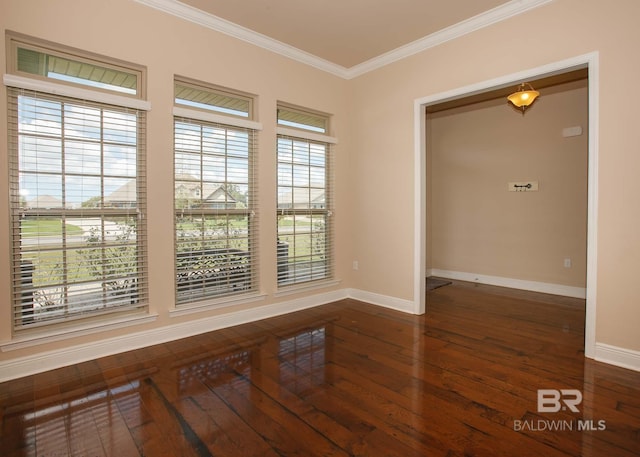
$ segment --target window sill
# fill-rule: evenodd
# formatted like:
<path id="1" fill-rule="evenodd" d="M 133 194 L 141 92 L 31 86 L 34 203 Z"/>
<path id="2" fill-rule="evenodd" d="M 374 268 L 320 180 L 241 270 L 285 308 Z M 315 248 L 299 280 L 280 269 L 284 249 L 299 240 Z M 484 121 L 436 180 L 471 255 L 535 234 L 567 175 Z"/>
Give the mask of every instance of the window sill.
<path id="1" fill-rule="evenodd" d="M 179 305 L 174 309 L 169 311 L 170 317 L 177 317 L 202 312 L 223 308 L 243 303 L 250 303 L 260 301 L 266 299 L 266 294 L 253 293 L 238 296 L 226 297 L 181 305 Z"/>
<path id="2" fill-rule="evenodd" d="M 342 280 L 335 279 L 330 280 L 324 280 L 312 281 L 301 284 L 296 284 L 288 286 L 282 286 L 278 291 L 274 293 L 274 297 L 279 297 L 302 293 L 309 291 L 331 287 L 340 284 Z"/>
<path id="3" fill-rule="evenodd" d="M 102 321 L 70 326 L 34 331 L 25 330 L 24 334 L 20 335 L 8 342 L 4 343 L 0 343 L 0 351 L 5 352 L 41 345 L 96 333 L 150 323 L 156 321 L 158 314 L 146 314 L 144 315 L 131 315 Z"/>

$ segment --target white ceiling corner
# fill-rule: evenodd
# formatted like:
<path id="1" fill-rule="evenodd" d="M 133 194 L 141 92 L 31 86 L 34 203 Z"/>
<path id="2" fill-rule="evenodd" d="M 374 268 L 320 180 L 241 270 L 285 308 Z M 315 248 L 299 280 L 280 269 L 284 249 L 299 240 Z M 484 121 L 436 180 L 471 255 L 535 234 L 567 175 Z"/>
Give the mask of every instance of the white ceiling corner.
<path id="1" fill-rule="evenodd" d="M 345 79 L 351 79 L 441 44 L 554 1 L 555 0 L 512 0 L 499 6 L 462 21 L 361 63 L 348 68 L 317 56 L 291 45 L 282 42 L 176 0 L 134 0 L 136 2 L 252 44 Z"/>

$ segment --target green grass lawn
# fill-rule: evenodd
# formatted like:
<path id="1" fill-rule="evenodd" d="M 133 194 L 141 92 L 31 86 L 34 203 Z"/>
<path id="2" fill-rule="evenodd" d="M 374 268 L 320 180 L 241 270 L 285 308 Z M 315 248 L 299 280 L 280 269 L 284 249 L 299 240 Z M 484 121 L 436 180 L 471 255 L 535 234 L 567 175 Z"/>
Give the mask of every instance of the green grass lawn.
<path id="1" fill-rule="evenodd" d="M 61 236 L 62 232 L 62 223 L 61 219 L 39 219 L 35 220 L 31 219 L 26 219 L 21 222 L 21 233 L 23 237 L 52 236 Z M 70 224 L 65 224 L 65 228 L 67 235 L 80 235 L 83 233 L 83 229 L 77 226 Z"/>
<path id="2" fill-rule="evenodd" d="M 279 217 L 278 220 L 278 226 L 281 227 L 305 226 L 309 226 L 311 225 L 311 221 L 307 220 L 301 220 L 299 219 L 296 221 L 289 217 Z"/>

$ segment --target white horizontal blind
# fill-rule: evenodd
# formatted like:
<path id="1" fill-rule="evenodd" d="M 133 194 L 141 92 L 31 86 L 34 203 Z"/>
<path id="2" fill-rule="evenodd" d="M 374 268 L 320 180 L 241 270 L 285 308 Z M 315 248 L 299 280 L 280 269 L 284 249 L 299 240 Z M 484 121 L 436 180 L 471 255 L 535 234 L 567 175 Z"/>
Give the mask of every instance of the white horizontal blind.
<path id="1" fill-rule="evenodd" d="M 145 200 L 145 111 L 51 95 L 29 90 L 8 88 L 10 161 L 13 318 L 14 329 L 19 330 L 90 316 L 145 310 L 147 306 Z"/>
<path id="2" fill-rule="evenodd" d="M 331 169 L 332 155 L 332 148 L 330 144 L 301 138 L 279 135 L 277 141 L 278 171 L 278 192 L 277 199 L 278 219 L 277 223 L 278 243 L 277 255 L 278 267 L 278 285 L 283 286 L 324 279 L 333 278 L 333 203 L 332 196 L 333 186 Z"/>
<path id="3" fill-rule="evenodd" d="M 249 292 L 257 290 L 258 264 L 257 232 L 258 222 L 257 212 L 256 179 L 257 173 L 254 155 L 257 145 L 257 132 L 252 129 L 181 117 L 175 117 L 175 196 L 176 278 L 176 300 L 179 305 Z"/>

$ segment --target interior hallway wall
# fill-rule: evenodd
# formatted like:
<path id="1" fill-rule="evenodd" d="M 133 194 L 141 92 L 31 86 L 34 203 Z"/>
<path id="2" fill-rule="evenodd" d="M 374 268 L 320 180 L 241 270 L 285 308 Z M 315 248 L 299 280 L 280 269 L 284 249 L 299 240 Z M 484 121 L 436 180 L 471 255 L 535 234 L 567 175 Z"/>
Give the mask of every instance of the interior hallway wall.
<path id="1" fill-rule="evenodd" d="M 541 89 L 541 96 L 524 116 L 511 107 L 504 98 L 428 114 L 427 154 L 429 162 L 427 179 L 430 183 L 428 212 L 431 230 L 427 232 L 428 245 L 431 249 L 428 268 L 533 281 L 584 288 L 586 284 L 588 125 L 588 82 L 582 81 Z M 508 192 L 508 182 L 536 181 L 539 187 L 537 192 Z M 581 127 L 582 135 L 563 138 L 563 128 Z M 570 259 L 571 267 L 565 267 L 565 259 Z"/>

